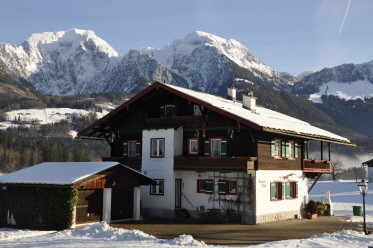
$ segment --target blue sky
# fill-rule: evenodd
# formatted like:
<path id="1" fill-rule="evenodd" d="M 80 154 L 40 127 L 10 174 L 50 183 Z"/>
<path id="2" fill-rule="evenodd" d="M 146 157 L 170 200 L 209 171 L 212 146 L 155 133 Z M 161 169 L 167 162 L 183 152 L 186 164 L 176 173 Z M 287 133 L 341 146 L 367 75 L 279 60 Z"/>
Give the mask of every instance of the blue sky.
<path id="1" fill-rule="evenodd" d="M 373 0 L 352 0 L 342 31 L 338 34 L 349 0 L 239 0 L 235 1 L 207 0 L 125 0 L 60 0 L 3 0 L 1 4 L 0 25 L 0 41 L 18 45 L 31 34 L 36 32 L 57 31 L 75 28 L 92 30 L 121 54 L 127 53 L 130 48 L 137 49 L 148 46 L 161 47 L 175 39 L 184 38 L 188 33 L 198 30 L 208 32 L 226 38 L 232 38 L 242 43 L 258 58 L 276 70 L 299 73 L 305 70 L 317 70 L 345 63 L 361 63 L 373 60 Z"/>

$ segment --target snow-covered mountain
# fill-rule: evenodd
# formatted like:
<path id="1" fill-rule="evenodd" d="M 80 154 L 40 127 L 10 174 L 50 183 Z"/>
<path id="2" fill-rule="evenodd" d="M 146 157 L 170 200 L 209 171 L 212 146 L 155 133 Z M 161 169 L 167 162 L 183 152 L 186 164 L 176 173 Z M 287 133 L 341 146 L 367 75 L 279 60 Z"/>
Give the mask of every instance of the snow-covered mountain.
<path id="1" fill-rule="evenodd" d="M 131 84 L 135 84 L 139 77 L 145 77 L 152 81 L 161 79 L 154 76 L 153 68 L 145 68 L 146 70 L 139 68 L 138 63 L 132 64 L 132 71 L 138 71 L 137 75 L 129 74 L 121 68 L 123 64 L 130 64 L 132 58 L 129 54 L 121 57 L 108 43 L 96 36 L 94 32 L 83 30 L 73 29 L 67 31 L 38 33 L 32 35 L 19 46 L 16 46 L 4 43 L 0 43 L 0 60 L 7 71 L 30 82 L 33 87 L 45 94 L 62 95 L 110 91 L 119 89 L 117 88 L 111 88 L 110 84 L 120 83 L 128 85 L 119 88 L 124 90 L 131 88 Z M 117 83 L 110 80 L 114 78 L 123 79 Z M 147 59 L 153 60 L 147 56 L 141 62 L 145 65 Z M 113 75 L 116 73 L 121 76 Z"/>
<path id="2" fill-rule="evenodd" d="M 232 39 L 226 39 L 201 31 L 197 31 L 187 35 L 184 39 L 175 41 L 161 49 L 149 48 L 142 50 L 158 60 L 171 71 L 172 74 L 183 80 L 181 81 L 174 79 L 178 85 L 184 84 L 188 87 L 194 89 L 207 92 L 225 94 L 227 84 L 234 82 L 239 84 L 244 82 L 243 87 L 246 88 L 253 84 L 258 84 L 267 83 L 273 86 L 280 87 L 295 83 L 295 75 L 274 70 L 252 55 L 248 49 L 240 43 Z"/>
<path id="3" fill-rule="evenodd" d="M 315 102 L 321 102 L 321 95 L 334 95 L 347 100 L 361 98 L 361 99 L 373 97 L 373 60 L 369 62 L 361 64 L 345 64 L 330 68 L 326 68 L 320 71 L 307 75 L 300 79 L 300 81 L 294 85 L 293 90 L 294 93 L 302 95 L 310 95 L 310 99 Z"/>
<path id="4" fill-rule="evenodd" d="M 279 72 L 266 65 L 251 54 L 248 49 L 235 40 L 228 40 L 200 31 L 191 33 L 181 40 L 177 40 L 161 49 L 145 49 L 140 51 L 132 50 L 127 54 L 121 56 L 107 43 L 98 37 L 91 31 L 72 29 L 67 31 L 38 33 L 32 35 L 19 46 L 4 43 L 0 43 L 0 64 L 2 68 L 16 76 L 25 79 L 35 88 L 45 94 L 62 95 L 85 93 L 118 91 L 135 93 L 155 81 L 160 81 L 218 94 L 225 94 L 225 87 L 235 81 L 241 89 L 261 85 L 272 87 L 287 87 L 296 81 L 295 75 Z"/>

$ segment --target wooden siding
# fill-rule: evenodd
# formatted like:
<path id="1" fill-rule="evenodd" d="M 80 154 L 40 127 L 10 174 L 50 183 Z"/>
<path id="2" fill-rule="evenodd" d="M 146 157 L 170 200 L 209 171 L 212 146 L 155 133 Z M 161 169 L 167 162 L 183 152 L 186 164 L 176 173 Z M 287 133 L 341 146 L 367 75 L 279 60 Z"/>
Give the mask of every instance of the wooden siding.
<path id="1" fill-rule="evenodd" d="M 176 156 L 174 159 L 174 170 L 185 170 L 208 171 L 239 171 L 246 172 L 249 170 L 255 170 L 255 158 L 241 157 L 232 158 L 228 158 L 224 157 L 225 158 L 203 157 L 180 157 Z"/>
<path id="2" fill-rule="evenodd" d="M 132 176 L 129 176 L 125 171 L 111 170 L 112 171 L 108 171 L 101 173 L 93 175 L 78 182 L 73 185 L 73 188 L 79 189 L 96 189 L 124 187 L 137 187 L 140 185 L 137 179 Z"/>
<path id="3" fill-rule="evenodd" d="M 141 168 L 142 158 L 141 156 L 136 156 L 138 157 L 103 157 L 102 160 L 105 161 L 113 161 L 117 162 L 134 169 L 139 169 Z"/>
<path id="4" fill-rule="evenodd" d="M 204 152 L 204 141 L 213 138 L 221 138 L 227 140 L 227 157 L 256 157 L 256 146 L 251 134 L 250 135 L 251 130 L 247 129 L 238 131 L 234 129 L 233 139 L 228 134 L 228 129 L 225 125 L 224 127 L 206 128 L 205 129 L 201 128 L 197 129 L 199 133 L 198 139 L 199 151 L 198 155 L 194 156 L 203 156 Z M 188 138 L 195 138 L 196 129 L 188 129 L 184 131 L 183 138 L 183 156 L 189 156 L 188 151 Z M 203 130 L 205 130 L 206 137 L 203 137 Z"/>
<path id="5" fill-rule="evenodd" d="M 79 190 L 78 193 L 78 202 L 76 208 L 76 223 L 79 224 L 91 222 L 98 222 L 102 220 L 103 194 L 103 190 L 101 189 L 93 189 L 91 190 Z"/>
<path id="6" fill-rule="evenodd" d="M 261 133 L 259 136 L 257 145 L 258 149 L 258 170 L 302 170 L 303 146 L 298 151 L 298 158 L 293 159 L 281 158 L 275 158 L 271 157 L 271 141 L 274 139 L 279 139 L 287 141 L 288 140 L 293 140 L 298 143 L 302 145 L 304 140 L 295 139 L 292 137 L 277 135 L 269 133 Z"/>

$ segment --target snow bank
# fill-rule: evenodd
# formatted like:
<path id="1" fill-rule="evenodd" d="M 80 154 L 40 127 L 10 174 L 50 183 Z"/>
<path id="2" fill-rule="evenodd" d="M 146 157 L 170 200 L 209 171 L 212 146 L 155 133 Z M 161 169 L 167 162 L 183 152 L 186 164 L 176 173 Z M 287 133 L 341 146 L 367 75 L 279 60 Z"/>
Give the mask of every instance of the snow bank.
<path id="1" fill-rule="evenodd" d="M 51 234 L 47 234 L 46 232 L 28 231 L 24 231 L 14 230 L 13 235 L 8 235 L 13 237 L 12 239 L 4 238 L 0 234 L 0 246 L 11 247 L 68 247 L 72 248 L 81 247 L 88 247 L 92 248 L 101 247 L 141 247 L 146 248 L 165 247 L 169 248 L 178 247 L 209 247 L 205 243 L 194 240 L 192 236 L 188 235 L 183 235 L 171 240 L 162 240 L 138 230 L 132 230 L 113 228 L 104 222 L 88 225 L 80 229 L 68 230 Z M 1 234 L 5 229 L 0 229 Z"/>

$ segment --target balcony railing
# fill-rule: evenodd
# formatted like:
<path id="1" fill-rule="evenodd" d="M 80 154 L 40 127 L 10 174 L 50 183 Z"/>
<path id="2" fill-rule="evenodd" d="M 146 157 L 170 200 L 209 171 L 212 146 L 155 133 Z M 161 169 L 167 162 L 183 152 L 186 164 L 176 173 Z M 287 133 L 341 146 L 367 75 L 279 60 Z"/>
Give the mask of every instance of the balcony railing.
<path id="1" fill-rule="evenodd" d="M 102 160 L 105 161 L 113 161 L 118 162 L 126 166 L 136 169 L 140 169 L 141 167 L 141 165 L 142 157 L 138 156 L 139 157 L 103 157 Z"/>
<path id="2" fill-rule="evenodd" d="M 319 173 L 331 173 L 332 171 L 331 163 L 330 161 L 318 160 L 304 159 L 303 162 L 303 168 L 304 172 Z"/>
<path id="3" fill-rule="evenodd" d="M 207 171 L 240 171 L 245 172 L 256 169 L 256 157 L 191 157 L 175 156 L 174 159 L 174 170 L 184 170 Z"/>

